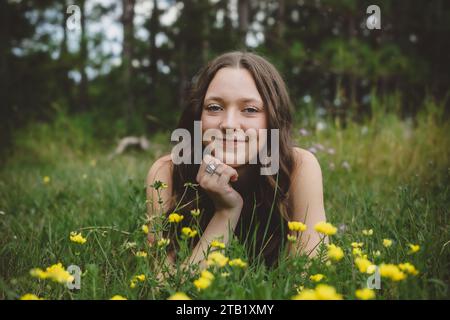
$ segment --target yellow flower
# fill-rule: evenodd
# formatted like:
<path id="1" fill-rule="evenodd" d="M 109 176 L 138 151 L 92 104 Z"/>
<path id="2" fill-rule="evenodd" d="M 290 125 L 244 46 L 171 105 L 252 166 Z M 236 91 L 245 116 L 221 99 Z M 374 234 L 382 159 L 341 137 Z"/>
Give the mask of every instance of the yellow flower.
<path id="1" fill-rule="evenodd" d="M 195 217 L 196 217 L 200 215 L 200 211 L 197 207 L 197 209 L 194 209 L 190 211 L 191 215 Z"/>
<path id="2" fill-rule="evenodd" d="M 337 293 L 334 287 L 327 285 L 323 284 L 319 284 L 314 290 L 310 289 L 307 289 L 303 290 L 297 295 L 292 298 L 294 300 L 342 300 L 342 295 Z"/>
<path id="3" fill-rule="evenodd" d="M 353 248 L 360 248 L 362 247 L 364 243 L 362 242 L 352 242 L 351 245 Z"/>
<path id="4" fill-rule="evenodd" d="M 358 247 L 354 248 L 353 247 L 352 253 L 353 255 L 358 257 L 362 257 L 362 250 Z"/>
<path id="5" fill-rule="evenodd" d="M 147 253 L 144 251 L 139 251 L 135 253 L 136 257 L 145 257 L 143 258 L 147 257 Z"/>
<path id="6" fill-rule="evenodd" d="M 315 282 L 319 282 L 326 277 L 322 274 L 315 274 L 310 276 L 310 280 L 314 281 Z"/>
<path id="7" fill-rule="evenodd" d="M 289 223 L 288 221 L 288 226 L 289 230 L 298 232 L 302 232 L 306 230 L 307 228 L 307 226 L 301 222 L 295 221 L 290 221 Z"/>
<path id="8" fill-rule="evenodd" d="M 115 295 L 111 298 L 109 299 L 112 300 L 126 300 L 128 299 L 120 295 Z"/>
<path id="9" fill-rule="evenodd" d="M 177 223 L 183 220 L 184 216 L 182 215 L 180 215 L 176 213 L 171 213 L 168 218 L 168 221 L 171 223 Z"/>
<path id="10" fill-rule="evenodd" d="M 388 278 L 394 281 L 400 281 L 406 278 L 406 274 L 399 269 L 400 268 L 393 264 L 381 264 L 380 267 L 380 276 Z"/>
<path id="11" fill-rule="evenodd" d="M 157 246 L 160 247 L 166 246 L 170 243 L 170 239 L 163 238 L 161 239 L 157 242 Z"/>
<path id="12" fill-rule="evenodd" d="M 420 245 L 408 244 L 410 245 L 408 245 L 410 249 L 409 254 L 412 254 L 418 252 L 420 249 Z"/>
<path id="13" fill-rule="evenodd" d="M 310 289 L 306 289 L 304 290 L 303 290 L 292 298 L 292 300 L 318 300 L 315 290 Z"/>
<path id="14" fill-rule="evenodd" d="M 39 297 L 33 294 L 27 293 L 29 294 L 23 294 L 25 295 L 21 296 L 20 300 L 44 300 L 43 298 L 39 298 Z"/>
<path id="15" fill-rule="evenodd" d="M 360 289 L 356 290 L 355 294 L 356 298 L 360 299 L 361 300 L 368 300 L 373 299 L 375 298 L 375 294 L 374 290 L 367 288 L 362 288 L 364 289 Z"/>
<path id="16" fill-rule="evenodd" d="M 232 266 L 237 266 L 243 268 L 247 267 L 247 263 L 242 261 L 240 258 L 236 258 L 238 259 L 234 259 L 230 261 L 229 260 L 229 265 Z"/>
<path id="17" fill-rule="evenodd" d="M 230 276 L 230 273 L 228 272 L 223 272 L 220 274 L 222 278 L 223 276 L 224 278 Z"/>
<path id="18" fill-rule="evenodd" d="M 327 254 L 328 258 L 332 260 L 337 261 L 341 260 L 344 256 L 344 254 L 343 250 L 339 247 L 333 244 L 329 245 L 328 244 L 328 249 Z"/>
<path id="19" fill-rule="evenodd" d="M 193 283 L 195 286 L 199 291 L 208 288 L 211 284 L 211 280 L 207 278 L 200 277 L 200 278 L 194 281 Z"/>
<path id="20" fill-rule="evenodd" d="M 387 248 L 391 246 L 392 244 L 392 240 L 390 239 L 383 239 L 383 246 Z"/>
<path id="21" fill-rule="evenodd" d="M 200 275 L 203 279 L 204 278 L 211 280 L 211 281 L 214 280 L 214 276 L 211 272 L 207 270 L 203 270 Z"/>
<path id="22" fill-rule="evenodd" d="M 146 276 L 143 274 L 139 274 L 141 275 L 136 275 L 131 279 L 130 284 L 130 288 L 135 288 L 138 281 L 143 282 L 146 280 Z"/>
<path id="23" fill-rule="evenodd" d="M 46 184 L 50 183 L 51 180 L 49 176 L 44 176 L 43 179 L 44 184 Z"/>
<path id="24" fill-rule="evenodd" d="M 372 274 L 375 270 L 374 267 L 370 267 L 374 265 L 368 260 L 368 259 L 360 257 L 358 257 L 355 259 L 355 263 L 361 273 L 369 273 L 370 270 Z"/>
<path id="25" fill-rule="evenodd" d="M 76 243 L 83 244 L 88 240 L 82 236 L 81 233 L 71 232 L 70 235 L 70 239 L 71 241 Z"/>
<path id="26" fill-rule="evenodd" d="M 296 242 L 297 241 L 297 237 L 289 234 L 287 236 L 288 241 L 292 242 Z"/>
<path id="27" fill-rule="evenodd" d="M 186 295 L 186 294 L 182 292 L 178 292 L 170 296 L 167 300 L 191 300 L 191 298 Z"/>
<path id="28" fill-rule="evenodd" d="M 143 224 L 141 228 L 142 230 L 145 234 L 148 234 L 149 230 L 148 226 L 145 224 L 144 225 Z"/>
<path id="29" fill-rule="evenodd" d="M 373 229 L 367 229 L 369 230 L 364 229 L 363 231 L 362 229 L 362 234 L 366 236 L 370 236 L 373 235 Z"/>
<path id="30" fill-rule="evenodd" d="M 327 235 L 333 235 L 337 232 L 337 228 L 332 225 L 332 224 L 322 221 L 322 222 L 317 223 L 314 228 L 317 232 Z"/>
<path id="31" fill-rule="evenodd" d="M 136 274 L 135 279 L 140 281 L 142 282 L 145 281 L 146 277 L 144 274 L 139 274 L 141 275 L 137 275 Z"/>
<path id="32" fill-rule="evenodd" d="M 50 279 L 54 281 L 59 283 L 63 283 L 72 282 L 75 278 L 67 272 L 64 268 L 61 263 L 58 263 L 46 268 L 46 271 L 40 270 L 42 269 L 37 268 L 30 270 L 30 274 L 35 277 L 37 277 L 41 279 Z"/>
<path id="33" fill-rule="evenodd" d="M 419 272 L 415 267 L 415 266 L 408 262 L 404 263 L 402 263 L 398 265 L 399 269 L 402 271 L 404 271 L 409 274 L 414 276 L 418 274 Z"/>
<path id="34" fill-rule="evenodd" d="M 197 232 L 197 231 L 192 229 L 188 227 L 183 227 L 182 229 L 182 233 L 186 236 L 192 238 L 196 236 Z"/>
<path id="35" fill-rule="evenodd" d="M 337 293 L 336 292 L 335 288 L 331 286 L 323 284 L 320 284 L 316 287 L 315 292 L 318 299 L 319 300 L 342 300 L 342 295 Z"/>
<path id="36" fill-rule="evenodd" d="M 381 252 L 378 250 L 374 251 L 373 250 L 373 254 L 376 258 L 377 257 L 381 255 Z"/>
<path id="37" fill-rule="evenodd" d="M 225 244 L 224 243 L 217 240 L 213 240 L 210 244 L 211 247 L 216 248 L 224 249 L 225 248 Z"/>
<path id="38" fill-rule="evenodd" d="M 217 251 L 216 251 L 209 253 L 207 260 L 207 266 L 216 265 L 220 267 L 224 267 L 228 262 L 229 260 L 230 259 L 226 257 L 221 253 Z"/>

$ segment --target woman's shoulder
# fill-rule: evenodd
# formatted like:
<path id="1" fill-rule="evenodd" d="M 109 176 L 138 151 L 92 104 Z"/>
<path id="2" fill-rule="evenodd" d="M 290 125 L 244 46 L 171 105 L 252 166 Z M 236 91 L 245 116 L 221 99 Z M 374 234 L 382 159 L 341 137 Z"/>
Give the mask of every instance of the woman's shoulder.
<path id="1" fill-rule="evenodd" d="M 147 175 L 147 180 L 148 184 L 152 184 L 154 181 L 158 180 L 163 182 L 167 184 L 171 182 L 172 171 L 173 163 L 171 159 L 171 155 L 169 154 L 157 159 L 151 166 Z"/>
<path id="2" fill-rule="evenodd" d="M 314 170 L 320 170 L 320 165 L 318 160 L 315 155 L 311 152 L 305 149 L 298 147 L 293 147 L 293 151 L 295 166 L 295 171 L 298 173 L 306 169 L 307 171 Z"/>

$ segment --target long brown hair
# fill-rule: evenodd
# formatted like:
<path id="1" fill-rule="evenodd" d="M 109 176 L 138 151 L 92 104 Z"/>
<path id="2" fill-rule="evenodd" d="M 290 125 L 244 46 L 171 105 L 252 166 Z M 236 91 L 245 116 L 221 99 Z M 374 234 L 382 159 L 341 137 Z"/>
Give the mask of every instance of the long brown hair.
<path id="1" fill-rule="evenodd" d="M 292 116 L 290 99 L 284 81 L 274 66 L 260 55 L 248 52 L 235 51 L 222 54 L 211 61 L 201 69 L 193 79 L 187 96 L 185 108 L 177 127 L 187 129 L 194 138 L 194 121 L 200 121 L 205 95 L 208 87 L 218 70 L 225 67 L 236 68 L 245 68 L 251 73 L 264 104 L 268 118 L 268 129 L 279 129 L 279 172 L 274 175 L 259 175 L 252 188 L 240 193 L 244 200 L 244 204 L 239 221 L 234 233 L 245 246 L 250 260 L 262 257 L 267 266 L 273 266 L 277 261 L 280 253 L 280 249 L 284 247 L 286 238 L 287 224 L 291 216 L 288 194 L 291 182 L 290 175 L 293 169 L 294 163 L 291 135 Z M 197 207 L 202 210 L 200 218 L 200 226 L 203 232 L 214 214 L 214 206 L 210 198 L 200 187 L 196 190 L 190 187 L 186 187 L 186 183 L 196 183 L 196 178 L 199 168 L 199 164 L 181 164 L 173 166 L 173 207 L 166 214 L 172 213 L 184 193 L 183 203 L 187 205 L 176 211 L 183 214 L 185 218 L 182 223 L 177 225 L 178 232 L 185 226 L 192 226 L 192 217 L 189 211 Z M 177 250 L 178 246 L 174 238 L 174 233 L 168 231 L 163 234 L 171 239 L 171 245 L 170 249 Z M 190 244 L 193 248 L 199 240 L 197 236 Z M 247 242 L 253 240 L 253 232 L 256 232 L 256 242 Z M 194 150 L 194 142 L 191 138 L 191 150 Z"/>

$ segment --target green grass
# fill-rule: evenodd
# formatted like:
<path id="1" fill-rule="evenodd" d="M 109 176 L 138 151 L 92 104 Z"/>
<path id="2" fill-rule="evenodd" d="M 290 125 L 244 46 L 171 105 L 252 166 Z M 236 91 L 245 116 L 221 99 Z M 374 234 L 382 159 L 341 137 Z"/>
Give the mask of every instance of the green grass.
<path id="1" fill-rule="evenodd" d="M 364 242 L 363 250 L 375 264 L 411 262 L 421 272 L 416 276 L 408 276 L 404 281 L 394 282 L 382 277 L 380 290 L 376 290 L 376 299 L 448 299 L 450 274 L 449 177 L 450 124 L 443 120 L 436 106 L 428 101 L 423 113 L 412 121 L 403 121 L 393 114 L 379 111 L 362 124 L 351 123 L 343 129 L 339 123 L 328 121 L 324 131 L 310 130 L 310 136 L 300 136 L 298 129 L 316 120 L 310 119 L 306 122 L 298 121 L 294 134 L 300 146 L 307 148 L 319 143 L 327 149 L 316 152 L 323 170 L 325 206 L 328 221 L 341 228 L 330 240 L 344 249 L 345 258 L 329 266 L 317 259 L 309 262 L 303 257 L 288 260 L 272 271 L 261 265 L 250 265 L 246 269 L 226 268 L 230 274 L 227 279 L 220 276 L 221 270 L 210 269 L 217 275 L 210 287 L 199 292 L 192 283 L 199 275 L 178 274 L 157 288 L 154 269 L 158 258 L 149 258 L 154 255 L 161 256 L 157 248 L 148 248 L 141 227 L 146 220 L 145 205 L 145 176 L 154 159 L 169 150 L 166 142 L 169 136 L 160 134 L 151 138 L 154 145 L 149 152 L 141 153 L 134 151 L 108 161 L 108 155 L 113 149 L 113 142 L 95 141 L 92 136 L 94 124 L 81 117 L 69 118 L 63 114 L 50 124 L 35 124 L 15 134 L 15 149 L 6 158 L 0 172 L 0 299 L 16 299 L 29 292 L 48 299 L 107 299 L 117 294 L 133 299 L 165 299 L 179 290 L 196 299 L 289 299 L 296 294 L 296 287 L 313 288 L 317 285 L 309 279 L 310 274 L 323 273 L 326 277 L 323 283 L 331 285 L 346 299 L 355 299 L 355 289 L 363 288 L 369 275 L 360 273 L 355 266 L 350 242 Z M 32 277 L 29 273 L 30 269 L 38 267 L 43 269 L 60 261 L 66 267 L 74 263 L 82 268 L 81 289 L 72 291 L 57 283 Z M 241 246 L 234 241 L 226 251 L 228 257 L 246 259 Z M 70 231 L 81 231 L 88 241 L 82 245 L 69 241 Z M 129 281 L 136 274 L 146 274 L 146 279 L 131 290 Z M 421 250 L 414 254 L 408 254 L 408 243 L 420 244 Z M 136 258 L 133 253 L 142 249 L 149 253 L 148 258 Z M 382 242 L 385 237 L 394 241 L 391 248 L 383 248 Z M 373 236 L 362 236 L 362 229 L 373 229 Z M 46 175 L 52 179 L 47 184 L 42 181 Z M 381 256 L 373 257 L 374 250 L 380 250 Z M 334 154 L 325 151 L 333 147 Z"/>

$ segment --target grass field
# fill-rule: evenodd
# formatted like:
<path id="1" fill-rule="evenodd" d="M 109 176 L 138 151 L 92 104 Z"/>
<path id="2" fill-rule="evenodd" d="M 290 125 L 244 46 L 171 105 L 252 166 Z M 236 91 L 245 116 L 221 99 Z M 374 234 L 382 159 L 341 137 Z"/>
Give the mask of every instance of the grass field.
<path id="1" fill-rule="evenodd" d="M 114 148 L 114 136 L 109 143 L 91 138 L 96 125 L 79 116 L 72 118 L 62 115 L 50 124 L 34 124 L 16 133 L 14 151 L 7 155 L 0 170 L 0 299 L 18 299 L 28 293 L 47 299 L 109 299 L 117 294 L 130 299 L 165 299 L 177 292 L 182 292 L 194 299 L 286 299 L 308 297 L 324 298 L 337 297 L 332 288 L 345 299 L 356 299 L 356 290 L 365 287 L 368 274 L 361 257 L 365 255 L 372 265 L 395 264 L 394 270 L 382 270 L 381 289 L 373 291 L 376 299 L 448 299 L 450 276 L 450 186 L 450 123 L 443 120 L 438 108 L 430 102 L 414 120 L 400 120 L 394 113 L 376 112 L 371 119 L 359 124 L 351 123 L 344 128 L 337 122 L 326 121 L 316 129 L 315 120 L 297 121 L 294 134 L 299 146 L 315 151 L 323 171 L 325 206 L 328 221 L 338 228 L 338 232 L 329 239 L 344 251 L 344 257 L 338 261 L 327 262 L 317 259 L 308 262 L 305 256 L 287 260 L 273 271 L 261 265 L 209 267 L 215 279 L 206 282 L 208 287 L 200 290 L 193 284 L 200 276 L 180 272 L 158 284 L 155 271 L 163 251 L 159 248 L 147 246 L 142 226 L 146 222 L 145 203 L 145 176 L 154 159 L 170 150 L 167 142 L 169 135 L 161 134 L 151 137 L 152 147 L 149 152 L 132 151 L 108 161 L 108 155 Z M 80 290 L 70 290 L 62 284 L 30 275 L 32 268 L 44 269 L 59 262 L 64 266 L 78 265 L 82 271 Z M 234 242 L 223 252 L 226 257 L 247 260 L 240 245 Z M 80 232 L 87 240 L 83 245 L 69 240 L 72 231 Z M 352 242 L 362 242 L 361 253 L 353 252 Z M 323 280 L 315 281 L 309 277 L 315 274 L 324 274 Z M 418 251 L 412 254 L 409 244 L 420 245 Z M 383 246 L 383 239 L 393 240 L 390 247 Z M 147 257 L 135 256 L 138 251 L 146 251 Z M 406 266 L 406 261 L 414 266 L 418 273 Z M 371 230 L 373 234 L 364 235 L 363 230 Z"/>

